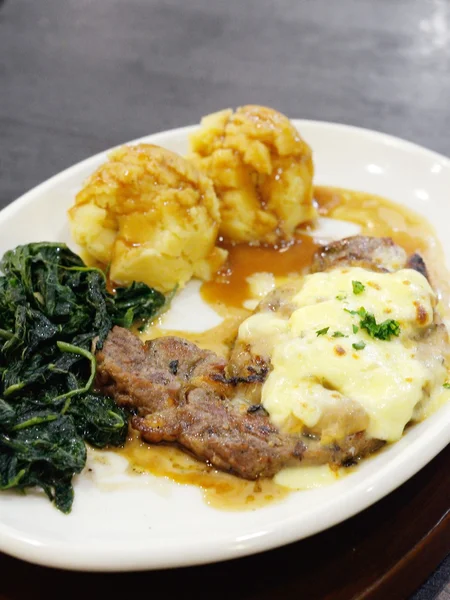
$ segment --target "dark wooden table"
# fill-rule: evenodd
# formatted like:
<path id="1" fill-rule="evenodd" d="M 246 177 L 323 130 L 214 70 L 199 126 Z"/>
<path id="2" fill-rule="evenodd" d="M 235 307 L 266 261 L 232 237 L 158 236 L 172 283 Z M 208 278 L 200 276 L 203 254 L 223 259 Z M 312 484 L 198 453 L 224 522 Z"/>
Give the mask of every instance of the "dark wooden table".
<path id="1" fill-rule="evenodd" d="M 4 206 L 27 190 L 71 164 L 108 147 L 153 132 L 198 121 L 202 115 L 221 108 L 248 103 L 266 104 L 295 117 L 344 122 L 392 133 L 450 156 L 450 1 L 444 0 L 124 0 L 0 0 L 0 206 Z M 355 518 L 311 539 L 253 557 L 210 566 L 164 572 L 117 575 L 74 574 L 31 566 L 5 556 L 0 556 L 0 593 L 7 599 L 52 597 L 69 592 L 91 598 L 101 591 L 110 596 L 153 593 L 161 582 L 171 597 L 310 598 L 348 599 L 353 597 L 435 599 L 450 598 L 450 558 L 444 559 L 450 548 L 450 448 L 446 449 L 424 470 L 394 493 Z"/>

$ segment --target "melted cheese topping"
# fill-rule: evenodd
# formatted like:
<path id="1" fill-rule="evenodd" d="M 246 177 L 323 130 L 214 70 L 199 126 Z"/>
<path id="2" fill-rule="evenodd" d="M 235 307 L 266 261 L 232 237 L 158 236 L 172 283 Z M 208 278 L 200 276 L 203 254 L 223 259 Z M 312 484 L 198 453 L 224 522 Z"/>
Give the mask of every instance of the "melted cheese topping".
<path id="1" fill-rule="evenodd" d="M 244 300 L 243 307 L 253 311 L 257 306 L 260 300 L 276 287 L 274 274 L 267 272 L 256 272 L 246 278 L 246 280 L 249 285 L 252 298 L 245 301 Z"/>
<path id="2" fill-rule="evenodd" d="M 339 478 L 343 476 L 343 469 L 337 470 L 333 470 L 327 465 L 321 465 L 319 466 L 287 467 L 278 472 L 274 477 L 274 481 L 279 485 L 293 489 L 304 490 L 314 489 L 326 486 L 336 482 Z"/>
<path id="3" fill-rule="evenodd" d="M 270 357 L 273 368 L 262 389 L 262 402 L 275 425 L 284 430 L 299 431 L 305 427 L 314 431 L 331 415 L 356 405 L 366 418 L 365 427 L 368 436 L 392 442 L 400 438 L 406 424 L 414 418 L 414 413 L 437 389 L 440 393 L 447 374 L 443 355 L 438 351 L 425 353 L 420 349 L 428 342 L 420 340 L 420 336 L 433 321 L 436 298 L 426 278 L 414 270 L 406 269 L 391 273 L 377 273 L 354 266 L 306 276 L 299 290 L 291 299 L 293 310 L 290 316 L 269 312 L 260 312 L 250 317 L 240 325 L 239 339 L 251 345 L 253 352 Z M 377 323 L 394 318 L 400 325 L 400 335 L 387 340 L 373 338 L 360 326 L 360 317 L 346 311 L 356 311 L 361 307 L 375 316 Z M 365 286 L 361 294 L 354 294 L 352 281 L 360 282 Z M 348 421 L 342 436 L 353 432 Z M 362 430 L 356 423 L 354 431 Z M 326 333 L 317 333 L 327 327 Z"/>

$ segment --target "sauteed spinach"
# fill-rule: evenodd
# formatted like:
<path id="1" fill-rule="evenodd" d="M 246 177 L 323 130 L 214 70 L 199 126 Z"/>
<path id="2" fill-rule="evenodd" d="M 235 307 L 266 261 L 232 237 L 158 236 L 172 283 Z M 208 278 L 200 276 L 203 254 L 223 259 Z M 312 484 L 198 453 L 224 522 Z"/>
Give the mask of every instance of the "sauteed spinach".
<path id="1" fill-rule="evenodd" d="M 89 267 L 64 244 L 43 242 L 24 245 L 7 252 L 0 263 L 0 361 L 0 490 L 39 486 L 62 512 L 70 512 L 73 500 L 72 477 L 83 469 L 86 461 L 86 442 L 96 447 L 117 446 L 124 443 L 127 431 L 127 414 L 109 398 L 93 393 L 92 388 L 96 366 L 92 346 L 100 349 L 113 324 L 129 327 L 135 322 L 150 318 L 165 304 L 165 296 L 142 283 L 135 283 L 112 294 L 107 289 L 105 275 L 101 270 Z"/>

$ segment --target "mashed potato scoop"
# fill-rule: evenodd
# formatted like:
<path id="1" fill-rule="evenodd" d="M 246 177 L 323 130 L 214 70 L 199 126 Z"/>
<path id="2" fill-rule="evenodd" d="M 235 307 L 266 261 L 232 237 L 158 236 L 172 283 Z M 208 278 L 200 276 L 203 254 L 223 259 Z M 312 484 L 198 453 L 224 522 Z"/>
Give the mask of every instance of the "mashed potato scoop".
<path id="1" fill-rule="evenodd" d="M 221 221 L 220 234 L 229 241 L 242 242 L 263 242 L 274 243 L 280 239 L 290 239 L 298 225 L 316 217 L 316 211 L 313 202 L 313 169 L 312 151 L 286 116 L 270 108 L 259 106 L 249 105 L 238 108 L 235 112 L 229 108 L 202 118 L 200 129 L 191 135 L 189 159 L 212 179 L 220 202 Z"/>
<path id="2" fill-rule="evenodd" d="M 73 238 L 84 250 L 88 257 L 104 265 L 109 265 L 111 280 L 119 284 L 127 284 L 135 280 L 143 282 L 162 291 L 168 291 L 187 282 L 193 276 L 208 280 L 226 260 L 226 251 L 215 246 L 220 221 L 219 202 L 210 180 L 185 159 L 170 151 L 154 145 L 141 144 L 133 146 L 123 146 L 111 153 L 108 160 L 92 174 L 76 197 L 75 205 L 68 211 Z"/>

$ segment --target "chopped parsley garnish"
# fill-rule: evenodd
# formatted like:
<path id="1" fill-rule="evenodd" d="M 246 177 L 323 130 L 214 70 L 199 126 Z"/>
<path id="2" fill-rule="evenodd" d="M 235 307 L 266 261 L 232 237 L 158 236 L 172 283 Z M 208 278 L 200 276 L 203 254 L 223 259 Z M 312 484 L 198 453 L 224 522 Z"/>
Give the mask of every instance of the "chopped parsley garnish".
<path id="1" fill-rule="evenodd" d="M 333 338 L 346 337 L 343 333 L 339 331 L 335 331 L 332 336 Z"/>
<path id="2" fill-rule="evenodd" d="M 359 328 L 357 325 L 353 324 L 352 327 L 353 333 L 357 334 L 356 333 L 358 332 Z"/>
<path id="3" fill-rule="evenodd" d="M 449 389 L 450 389 L 450 382 L 445 382 L 443 385 L 444 388 Z"/>
<path id="4" fill-rule="evenodd" d="M 351 346 L 356 350 L 360 350 L 364 349 L 366 345 L 364 341 L 360 341 L 356 343 L 351 344 L 353 345 Z"/>
<path id="5" fill-rule="evenodd" d="M 360 294 L 365 290 L 365 286 L 361 282 L 353 280 L 352 282 L 353 292 L 355 295 L 359 295 Z"/>
<path id="6" fill-rule="evenodd" d="M 361 317 L 363 317 L 366 313 L 365 309 L 362 307 L 356 311 L 355 310 L 351 310 L 344 308 L 344 311 L 354 316 L 358 315 Z"/>
<path id="7" fill-rule="evenodd" d="M 400 325 L 396 320 L 389 319 L 377 324 L 374 314 L 368 312 L 361 306 L 357 311 L 343 309 L 350 314 L 355 316 L 357 315 L 361 318 L 359 325 L 361 329 L 365 329 L 370 336 L 370 337 L 382 340 L 390 340 L 392 336 L 399 336 L 400 332 Z"/>
<path id="8" fill-rule="evenodd" d="M 346 298 L 346 294 L 340 294 L 336 296 L 336 299 L 340 301 L 344 300 Z"/>
<path id="9" fill-rule="evenodd" d="M 392 336 L 399 336 L 400 332 L 400 326 L 398 322 L 392 319 L 386 320 L 380 323 L 376 322 L 375 316 L 371 313 L 364 311 L 364 316 L 362 316 L 360 323 L 360 327 L 366 330 L 371 337 L 383 340 L 390 340 Z"/>
<path id="10" fill-rule="evenodd" d="M 326 327 L 317 331 L 316 330 L 316 335 L 319 336 L 324 335 L 328 332 L 329 328 L 330 327 Z"/>

